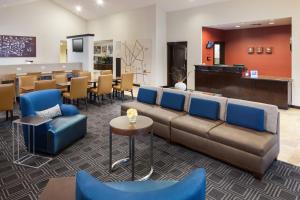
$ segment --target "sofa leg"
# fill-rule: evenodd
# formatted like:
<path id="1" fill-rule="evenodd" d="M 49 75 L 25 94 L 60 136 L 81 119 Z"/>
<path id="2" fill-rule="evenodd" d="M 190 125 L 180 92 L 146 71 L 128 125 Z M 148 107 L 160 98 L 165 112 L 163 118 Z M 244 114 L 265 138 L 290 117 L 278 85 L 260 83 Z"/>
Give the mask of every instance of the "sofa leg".
<path id="1" fill-rule="evenodd" d="M 264 175 L 264 174 L 253 172 L 252 174 L 256 179 L 261 180 L 262 180 L 262 179 Z"/>

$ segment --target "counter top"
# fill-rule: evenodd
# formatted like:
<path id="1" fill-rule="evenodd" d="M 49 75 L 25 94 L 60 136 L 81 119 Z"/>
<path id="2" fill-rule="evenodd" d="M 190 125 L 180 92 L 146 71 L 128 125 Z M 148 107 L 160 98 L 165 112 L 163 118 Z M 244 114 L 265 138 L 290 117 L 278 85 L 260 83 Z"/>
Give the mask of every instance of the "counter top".
<path id="1" fill-rule="evenodd" d="M 269 76 L 258 76 L 258 78 L 253 78 L 249 76 L 244 76 L 241 78 L 247 79 L 262 80 L 276 81 L 287 82 L 292 82 L 292 79 L 287 77 L 283 77 Z"/>

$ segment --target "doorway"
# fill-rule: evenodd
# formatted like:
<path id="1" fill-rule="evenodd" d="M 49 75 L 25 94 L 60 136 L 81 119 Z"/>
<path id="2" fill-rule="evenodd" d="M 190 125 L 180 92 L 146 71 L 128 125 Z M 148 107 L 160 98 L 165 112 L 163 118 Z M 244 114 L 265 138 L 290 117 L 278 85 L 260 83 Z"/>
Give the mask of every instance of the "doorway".
<path id="1" fill-rule="evenodd" d="M 167 47 L 168 60 L 168 64 L 167 62 L 168 67 L 167 80 L 168 87 L 174 87 L 174 85 L 178 82 L 182 82 L 182 80 L 185 84 L 187 82 L 186 78 L 187 74 L 187 42 L 169 42 L 168 44 L 167 42 L 168 49 Z"/>
<path id="2" fill-rule="evenodd" d="M 69 62 L 67 60 L 67 52 L 68 54 L 67 49 L 67 41 L 65 40 L 61 40 L 60 43 L 60 63 L 65 63 Z"/>
<path id="3" fill-rule="evenodd" d="M 214 56 L 213 63 L 215 65 L 224 65 L 225 63 L 225 43 L 223 42 L 214 42 L 214 47 L 213 45 L 214 54 L 213 52 Z"/>

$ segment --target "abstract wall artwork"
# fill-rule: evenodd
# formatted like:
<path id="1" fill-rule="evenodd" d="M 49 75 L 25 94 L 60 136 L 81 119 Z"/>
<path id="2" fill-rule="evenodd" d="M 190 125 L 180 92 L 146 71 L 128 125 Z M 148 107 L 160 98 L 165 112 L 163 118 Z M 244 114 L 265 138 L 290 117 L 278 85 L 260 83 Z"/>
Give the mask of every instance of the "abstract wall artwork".
<path id="1" fill-rule="evenodd" d="M 122 63 L 122 73 L 131 72 L 135 74 L 135 78 L 134 82 L 138 84 L 141 84 L 150 83 L 151 79 L 150 78 L 152 63 L 152 40 L 150 39 L 143 39 L 141 40 L 134 40 L 121 42 L 117 42 L 116 47 L 116 54 L 120 56 Z"/>
<path id="2" fill-rule="evenodd" d="M 20 36 L 16 36 L 0 35 L 0 57 L 36 57 L 36 37 Z"/>

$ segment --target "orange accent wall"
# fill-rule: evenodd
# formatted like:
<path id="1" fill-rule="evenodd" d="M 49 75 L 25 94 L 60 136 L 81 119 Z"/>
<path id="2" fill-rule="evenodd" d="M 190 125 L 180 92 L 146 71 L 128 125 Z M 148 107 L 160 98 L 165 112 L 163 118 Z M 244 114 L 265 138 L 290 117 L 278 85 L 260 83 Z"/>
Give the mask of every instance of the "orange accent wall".
<path id="1" fill-rule="evenodd" d="M 290 47 L 291 25 L 286 26 L 266 27 L 262 28 L 246 29 L 232 30 L 226 31 L 214 29 L 215 30 L 204 28 L 203 33 L 205 36 L 203 42 L 204 47 L 203 56 L 203 63 L 212 64 L 214 61 L 208 62 L 206 60 L 206 55 L 210 54 L 213 58 L 213 50 L 207 50 L 206 47 L 207 41 L 212 40 L 213 42 L 215 37 L 217 42 L 221 40 L 225 41 L 225 64 L 231 65 L 236 64 L 245 64 L 249 70 L 258 70 L 259 75 L 286 77 L 291 77 L 291 69 L 292 61 Z M 273 47 L 273 54 L 262 53 L 264 54 L 248 54 L 248 47 Z"/>
<path id="2" fill-rule="evenodd" d="M 202 63 L 204 63 L 208 65 L 213 65 L 213 49 L 207 49 L 206 46 L 209 40 L 210 41 L 224 41 L 225 35 L 223 30 L 216 29 L 212 28 L 203 27 L 202 32 Z M 207 57 L 212 58 L 209 60 L 207 60 Z"/>

